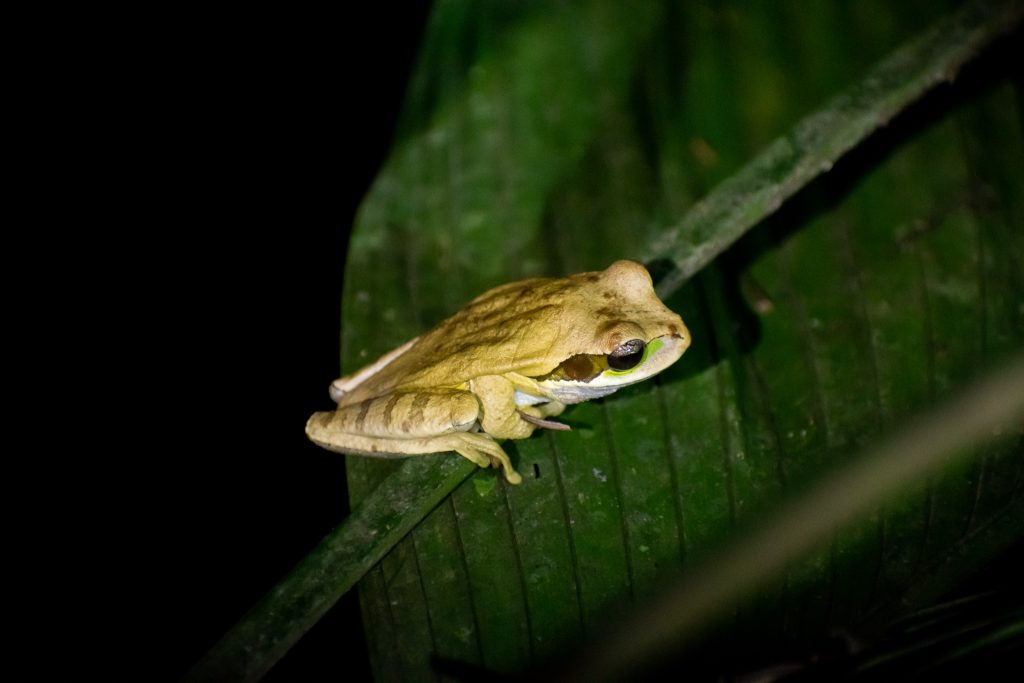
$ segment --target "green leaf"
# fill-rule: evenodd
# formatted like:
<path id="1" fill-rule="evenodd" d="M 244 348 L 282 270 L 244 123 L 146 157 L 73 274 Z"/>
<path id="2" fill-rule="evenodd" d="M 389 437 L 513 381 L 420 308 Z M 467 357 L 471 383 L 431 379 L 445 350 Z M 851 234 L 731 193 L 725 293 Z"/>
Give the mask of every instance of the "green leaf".
<path id="1" fill-rule="evenodd" d="M 736 604 L 806 554 L 876 506 L 915 491 L 907 482 L 920 482 L 916 488 L 924 488 L 925 476 L 959 465 L 966 450 L 993 431 L 1024 420 L 1024 353 L 1013 363 L 907 427 L 822 480 L 807 492 L 730 544 L 714 560 L 668 584 L 661 582 L 658 598 L 627 618 L 619 617 L 614 631 L 596 646 L 589 647 L 570 677 L 574 680 L 612 680 L 629 677 L 638 662 L 649 661 L 652 656 L 699 637 L 707 622 L 720 616 L 724 606 Z M 1002 525 L 999 535 L 1016 537 L 1024 520 L 1024 497 L 1017 497 L 988 522 L 986 532 Z M 905 596 L 919 587 L 915 585 L 901 588 Z M 804 580 L 810 583 L 822 577 L 808 576 Z M 947 548 L 947 556 L 959 548 Z"/>
<path id="2" fill-rule="evenodd" d="M 436 679 L 432 659 L 512 674 L 563 655 L 568 644 L 601 633 L 626 608 L 657 596 L 674 576 L 706 566 L 726 543 L 844 464 L 859 450 L 1024 344 L 1024 182 L 1019 82 L 998 71 L 998 59 L 964 75 L 951 95 L 932 97 L 864 145 L 863 140 L 1021 19 L 1021 2 L 974 2 L 916 41 L 905 41 L 940 15 L 933 3 L 897 15 L 887 2 L 850 2 L 807 12 L 798 2 L 752 7 L 728 4 L 447 2 L 435 6 L 394 153 L 362 206 L 353 235 L 344 291 L 343 368 L 353 370 L 421 332 L 491 286 L 522 277 L 597 269 L 621 257 L 664 257 L 675 262 L 660 287 L 696 337 L 684 359 L 657 379 L 566 413 L 575 430 L 516 442 L 507 448 L 527 481 L 516 488 L 452 455 L 396 461 L 347 459 L 354 514 L 235 628 L 193 673 L 193 678 L 258 677 L 367 569 L 360 590 L 371 658 L 378 680 Z M 1019 535 L 1023 474 L 1021 437 L 1015 432 L 888 502 L 762 588 L 756 601 L 725 604 L 737 634 L 754 629 L 765 642 L 792 640 L 830 628 L 869 628 L 933 597 Z M 817 182 L 807 184 L 859 143 L 860 147 Z M 866 68 L 902 42 L 904 47 L 871 71 Z M 843 94 L 798 124 L 798 119 L 842 90 Z M 722 257 L 678 287 L 732 243 Z"/>
<path id="3" fill-rule="evenodd" d="M 498 673 L 516 673 L 564 652 L 566 644 L 600 633 L 623 608 L 658 594 L 670 577 L 712 558 L 723 543 L 911 415 L 954 389 L 1022 341 L 1019 158 L 1024 158 L 1016 89 L 1005 78 L 959 101 L 932 100 L 946 112 L 894 134 L 818 183 L 667 300 L 692 325 L 695 344 L 679 364 L 657 381 L 572 409 L 573 434 L 548 434 L 514 444 L 513 456 L 527 483 L 509 488 L 492 472 L 478 471 L 371 572 L 360 588 L 371 656 L 379 680 L 434 679 L 431 659 L 467 663 Z M 478 20 L 478 53 L 450 51 L 429 74 L 438 84 L 459 83 L 456 93 L 423 112 L 410 100 L 412 127 L 362 208 L 347 272 L 343 367 L 354 368 L 418 333 L 487 288 L 520 277 L 595 269 L 623 256 L 671 256 L 685 277 L 695 271 L 690 242 L 715 243 L 696 260 L 701 265 L 937 82 L 951 78 L 978 46 L 977 32 L 934 29 L 870 72 L 869 65 L 939 16 L 920 13 L 878 22 L 889 6 L 848 5 L 821 15 L 803 15 L 797 5 L 763 8 L 642 5 L 646 13 L 634 18 L 635 6 L 580 3 L 551 14 L 529 9 Z M 993 523 L 1019 495 L 1020 446 L 1002 441 L 978 462 L 942 473 L 835 538 L 739 608 L 738 628 L 756 628 L 767 640 L 793 638 L 867 620 L 925 584 L 954 547 L 972 557 L 971 535 Z M 396 464 L 349 459 L 352 497 L 367 496 Z M 758 316 L 741 288 L 748 276 L 772 299 L 772 313 Z M 867 71 L 866 79 L 775 143 L 770 141 Z M 1019 13 L 1019 6 L 974 5 L 956 17 L 976 21 L 978 11 Z M 431 27 L 441 26 L 462 7 L 446 2 L 437 6 Z M 428 35 L 427 54 L 443 53 L 446 31 Z M 728 181 L 689 213 L 695 199 L 727 177 Z M 763 147 L 768 150 L 737 176 L 739 165 Z M 498 482 L 485 496 L 477 480 Z"/>

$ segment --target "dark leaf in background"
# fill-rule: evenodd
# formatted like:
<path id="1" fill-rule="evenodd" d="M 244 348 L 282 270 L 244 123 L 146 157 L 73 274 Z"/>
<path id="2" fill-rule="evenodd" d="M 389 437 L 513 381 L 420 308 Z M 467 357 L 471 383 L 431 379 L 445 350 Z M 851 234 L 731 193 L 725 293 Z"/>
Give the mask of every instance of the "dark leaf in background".
<path id="1" fill-rule="evenodd" d="M 511 446 L 519 471 L 535 474 L 522 487 L 507 487 L 490 472 L 477 472 L 369 574 L 360 587 L 371 657 L 379 680 L 432 679 L 432 658 L 510 674 L 559 655 L 567 643 L 595 634 L 627 605 L 653 598 L 664 580 L 698 564 L 739 528 L 749 528 L 783 500 L 1019 346 L 1024 329 L 1020 95 L 1001 52 L 965 74 L 954 90 L 924 100 L 667 300 L 694 331 L 694 347 L 659 379 L 571 409 L 572 434 L 546 434 Z M 414 83 L 432 96 L 407 103 L 402 139 L 360 210 L 346 274 L 343 367 L 354 369 L 415 335 L 490 286 L 515 278 L 601 268 L 618 257 L 633 256 L 689 206 L 807 112 L 854 81 L 871 63 L 941 15 L 943 7 L 853 3 L 751 7 L 665 3 L 615 7 L 607 4 L 481 8 L 452 2 L 436 5 Z M 899 613 L 906 597 L 940 592 L 992 554 L 971 544 L 1007 514 L 1019 514 L 1022 461 L 1019 435 L 988 447 L 981 459 L 930 478 L 797 565 L 753 602 L 738 605 L 733 632 L 739 661 L 829 632 L 854 632 L 880 614 Z M 348 459 L 352 499 L 362 499 L 395 463 Z"/>
<path id="2" fill-rule="evenodd" d="M 706 570 L 725 546 L 770 527 L 771 514 L 859 460 L 859 453 L 1022 347 L 1020 77 L 1010 67 L 1013 36 L 942 88 L 901 114 L 813 182 L 677 291 L 665 262 L 651 264 L 696 339 L 680 364 L 655 380 L 567 412 L 572 434 L 546 434 L 508 445 L 527 482 L 516 488 L 447 454 L 411 464 L 347 458 L 351 497 L 382 509 L 413 492 L 375 488 L 389 473 L 440 472 L 461 484 L 364 578 L 360 592 L 371 661 L 380 680 L 509 674 L 560 661 L 577 641 L 590 641 L 635 607 L 656 602 L 679 574 Z M 421 332 L 491 285 L 526 276 L 601 268 L 618 257 L 642 257 L 696 213 L 690 209 L 766 147 L 803 145 L 792 125 L 861 78 L 868 66 L 934 22 L 948 7 L 847 3 L 812 8 L 792 3 L 762 7 L 582 3 L 551 5 L 441 2 L 433 10 L 390 157 L 361 206 L 349 251 L 342 330 L 343 368 L 349 372 Z M 1012 426 L 992 443 L 927 478 L 911 478 L 901 493 L 770 582 L 750 602 L 731 598 L 718 608 L 717 626 L 680 653 L 678 665 L 713 677 L 847 655 L 843 670 L 872 671 L 898 647 L 915 648 L 902 624 L 1018 539 L 1021 527 L 1021 436 Z M 258 606 L 290 626 L 258 636 L 294 640 L 343 593 L 369 554 L 318 584 L 316 609 L 272 599 Z M 289 679 L 304 648 L 331 648 L 322 623 L 272 673 Z M 434 505 L 427 502 L 370 543 L 383 548 Z M 754 180 L 781 184 L 792 169 L 784 154 Z M 1012 613 L 990 615 L 982 639 L 1015 629 Z M 291 577 L 316 569 L 328 546 L 321 545 Z M 753 217 L 734 236 L 764 216 L 763 208 L 740 204 Z M 999 6 L 979 1 L 967 13 Z"/>

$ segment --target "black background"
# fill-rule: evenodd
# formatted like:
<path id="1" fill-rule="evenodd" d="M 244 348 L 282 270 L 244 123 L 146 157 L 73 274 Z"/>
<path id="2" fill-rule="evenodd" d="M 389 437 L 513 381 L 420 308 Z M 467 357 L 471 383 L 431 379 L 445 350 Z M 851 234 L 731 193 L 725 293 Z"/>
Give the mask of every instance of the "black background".
<path id="1" fill-rule="evenodd" d="M 38 393 L 18 395 L 29 443 L 10 456 L 5 501 L 14 513 L 9 557 L 14 680 L 53 679 L 62 671 L 94 673 L 106 679 L 177 680 L 348 512 L 343 457 L 312 446 L 302 428 L 312 411 L 331 408 L 326 387 L 339 373 L 340 304 L 348 235 L 358 205 L 387 155 L 429 8 L 426 1 L 321 11 L 201 10 L 183 6 L 136 15 L 43 17 L 40 33 L 63 32 L 32 54 L 41 73 L 30 78 L 41 103 L 35 129 L 16 132 L 37 149 L 29 156 L 52 180 L 27 223 L 31 246 L 7 252 L 8 259 L 27 255 L 25 273 L 12 295 L 25 321 L 9 328 L 30 331 L 29 383 Z M 273 671 L 269 680 L 366 680 L 371 675 L 354 592 L 333 609 Z"/>
<path id="2" fill-rule="evenodd" d="M 26 194 L 32 215 L 13 224 L 26 246 L 8 241 L 9 337 L 26 345 L 8 354 L 10 368 L 29 390 L 15 393 L 4 482 L 11 553 L 7 559 L 14 680 L 54 679 L 59 671 L 95 673 L 107 679 L 176 680 L 347 514 L 343 459 L 309 444 L 302 430 L 309 413 L 330 407 L 326 386 L 339 372 L 340 305 L 348 234 L 357 206 L 387 156 L 429 4 L 416 2 L 305 14 L 180 10 L 174 15 L 64 17 L 48 62 L 46 45 L 31 54 L 43 76 L 25 71 L 39 99 L 21 98 L 37 121 L 11 132 L 30 152 L 14 171 L 37 187 L 40 196 Z M 269 680 L 366 680 L 371 675 L 354 592 L 343 599 L 272 671 Z M 1020 574 L 1022 548 L 1019 543 L 968 588 L 990 588 Z"/>
<path id="3" fill-rule="evenodd" d="M 209 68 L 199 59 L 190 60 L 188 72 L 199 82 L 182 142 L 195 153 L 195 179 L 183 181 L 182 206 L 170 210 L 180 223 L 171 227 L 167 252 L 157 255 L 168 281 L 152 284 L 172 310 L 167 317 L 176 328 L 154 346 L 167 356 L 152 359 L 170 384 L 172 437 L 155 448 L 165 466 L 150 469 L 155 497 L 140 506 L 152 519 L 146 534 L 162 605 L 146 604 L 139 621 L 157 623 L 145 660 L 153 664 L 152 673 L 180 674 L 347 514 L 343 457 L 319 449 L 306 440 L 302 427 L 311 412 L 331 408 L 326 386 L 339 374 L 340 304 L 348 233 L 358 205 L 387 155 L 427 13 L 426 3 L 401 3 L 321 15 L 262 16 L 223 27 L 231 34 L 226 41 L 211 40 Z M 270 680 L 362 680 L 370 677 L 355 592 L 349 594 L 274 670 Z"/>

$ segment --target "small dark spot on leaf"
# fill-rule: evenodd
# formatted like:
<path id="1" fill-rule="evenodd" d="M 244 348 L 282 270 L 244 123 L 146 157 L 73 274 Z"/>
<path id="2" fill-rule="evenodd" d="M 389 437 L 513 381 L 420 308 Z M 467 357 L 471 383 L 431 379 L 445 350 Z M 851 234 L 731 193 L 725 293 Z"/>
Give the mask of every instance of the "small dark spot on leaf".
<path id="1" fill-rule="evenodd" d="M 540 476 L 540 471 L 539 464 L 535 463 L 533 465 L 534 478 L 539 480 Z"/>

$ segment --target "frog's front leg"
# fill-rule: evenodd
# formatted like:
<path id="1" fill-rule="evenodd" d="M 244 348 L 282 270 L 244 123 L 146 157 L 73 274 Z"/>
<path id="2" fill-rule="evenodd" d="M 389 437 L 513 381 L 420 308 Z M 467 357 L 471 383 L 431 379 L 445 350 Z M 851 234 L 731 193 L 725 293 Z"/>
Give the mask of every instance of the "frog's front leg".
<path id="1" fill-rule="evenodd" d="M 517 383 L 504 376 L 491 375 L 474 378 L 470 382 L 470 389 L 479 398 L 482 409 L 480 420 L 483 430 L 497 438 L 521 439 L 529 437 L 538 426 L 546 426 L 544 418 L 560 414 L 565 408 L 564 404 L 554 401 L 530 405 L 518 405 L 516 399 Z"/>
<path id="2" fill-rule="evenodd" d="M 454 451 L 482 467 L 502 465 L 509 483 L 517 484 L 522 481 L 503 449 L 488 435 L 470 432 L 480 420 L 481 406 L 476 397 L 465 391 L 441 389 L 428 391 L 396 392 L 349 405 L 340 405 L 336 411 L 315 413 L 307 422 L 306 433 L 312 441 L 329 450 L 378 457 L 399 457 L 448 451 Z"/>

